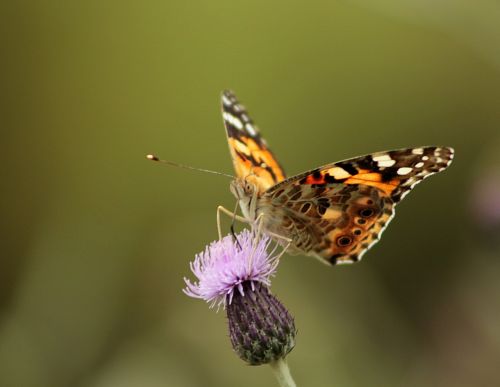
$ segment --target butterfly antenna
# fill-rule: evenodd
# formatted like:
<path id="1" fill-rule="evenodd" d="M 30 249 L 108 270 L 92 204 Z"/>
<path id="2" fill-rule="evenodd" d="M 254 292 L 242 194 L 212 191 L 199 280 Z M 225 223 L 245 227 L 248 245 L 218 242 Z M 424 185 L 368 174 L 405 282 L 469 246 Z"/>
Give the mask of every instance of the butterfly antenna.
<path id="1" fill-rule="evenodd" d="M 242 247 L 235 233 L 234 227 L 235 225 L 236 216 L 236 212 L 238 207 L 238 199 L 237 201 L 233 212 L 232 223 L 231 221 L 230 231 L 240 250 L 242 250 Z"/>
<path id="2" fill-rule="evenodd" d="M 149 160 L 157 162 L 171 166 L 192 170 L 219 175 L 227 177 L 234 179 L 234 176 L 220 172 L 210 170 L 201 168 L 193 167 L 161 159 L 156 156 L 152 154 L 149 154 L 145 157 Z"/>

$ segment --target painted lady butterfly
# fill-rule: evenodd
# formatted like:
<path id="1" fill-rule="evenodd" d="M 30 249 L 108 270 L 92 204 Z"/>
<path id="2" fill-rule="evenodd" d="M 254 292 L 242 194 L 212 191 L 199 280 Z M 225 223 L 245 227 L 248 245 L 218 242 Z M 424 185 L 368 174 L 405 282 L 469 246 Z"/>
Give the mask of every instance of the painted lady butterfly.
<path id="1" fill-rule="evenodd" d="M 291 239 L 290 251 L 316 257 L 328 264 L 352 263 L 360 260 L 363 254 L 378 241 L 382 233 L 394 215 L 395 206 L 408 194 L 413 187 L 425 178 L 447 168 L 451 163 L 454 152 L 452 148 L 431 146 L 379 152 L 326 165 L 287 179 L 283 170 L 246 111 L 231 91 L 223 91 L 222 96 L 222 113 L 230 150 L 237 176 L 231 185 L 231 190 L 239 201 L 239 205 L 246 220 L 252 223 L 260 216 L 266 232 Z"/>

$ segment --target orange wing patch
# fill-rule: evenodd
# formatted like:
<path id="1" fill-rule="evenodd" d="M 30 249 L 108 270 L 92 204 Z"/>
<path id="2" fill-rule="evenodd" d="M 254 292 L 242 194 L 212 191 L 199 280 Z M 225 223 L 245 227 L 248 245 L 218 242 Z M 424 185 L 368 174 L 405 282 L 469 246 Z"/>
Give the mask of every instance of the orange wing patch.
<path id="1" fill-rule="evenodd" d="M 392 179 L 388 181 L 383 182 L 383 175 L 378 172 L 371 172 L 367 170 L 361 170 L 358 174 L 351 177 L 345 180 L 343 184 L 361 184 L 371 186 L 383 191 L 386 195 L 390 196 L 395 189 L 396 189 L 400 182 L 398 179 Z"/>
<path id="2" fill-rule="evenodd" d="M 385 182 L 382 173 L 361 169 L 356 171 L 356 174 L 352 174 L 340 167 L 333 167 L 331 168 L 314 171 L 299 182 L 302 184 L 307 184 L 322 185 L 340 183 L 352 185 L 353 184 L 357 185 L 362 184 L 368 186 L 374 187 L 385 193 L 386 195 L 390 196 L 391 194 L 399 184 L 400 180 L 393 178 Z"/>
<path id="3" fill-rule="evenodd" d="M 222 95 L 222 114 L 227 135 L 230 150 L 237 177 L 241 178 L 252 179 L 262 193 L 266 190 L 285 179 L 285 175 L 281 167 L 264 140 L 261 136 L 259 131 L 249 116 L 245 107 L 240 104 L 232 92 L 228 91 L 224 91 Z"/>
<path id="4" fill-rule="evenodd" d="M 278 182 L 284 180 L 285 176 L 282 170 L 277 163 L 274 157 L 267 147 L 261 146 L 251 138 L 247 137 L 233 138 L 229 137 L 228 141 L 233 159 L 233 163 L 238 177 L 250 177 L 254 174 L 257 178 L 256 181 L 258 186 L 262 192 L 266 190 Z"/>

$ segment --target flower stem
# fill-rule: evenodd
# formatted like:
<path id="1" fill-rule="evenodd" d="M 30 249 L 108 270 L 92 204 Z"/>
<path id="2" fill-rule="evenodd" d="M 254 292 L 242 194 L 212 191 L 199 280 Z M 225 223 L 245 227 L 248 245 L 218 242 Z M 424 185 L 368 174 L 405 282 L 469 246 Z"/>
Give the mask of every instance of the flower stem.
<path id="1" fill-rule="evenodd" d="M 297 387 L 291 375 L 290 371 L 286 362 L 282 357 L 277 360 L 269 363 L 275 375 L 278 380 L 280 387 Z"/>

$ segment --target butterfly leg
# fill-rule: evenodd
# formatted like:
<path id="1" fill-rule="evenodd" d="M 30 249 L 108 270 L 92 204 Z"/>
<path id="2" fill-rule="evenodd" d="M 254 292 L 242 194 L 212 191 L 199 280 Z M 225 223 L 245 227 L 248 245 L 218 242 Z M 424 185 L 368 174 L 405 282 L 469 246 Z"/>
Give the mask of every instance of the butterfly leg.
<path id="1" fill-rule="evenodd" d="M 217 226 L 218 230 L 219 240 L 222 239 L 221 224 L 221 213 L 223 213 L 234 219 L 244 223 L 250 224 L 253 228 L 257 224 L 257 234 L 256 238 L 259 239 L 263 232 L 264 218 L 265 214 L 259 214 L 255 222 L 251 222 L 245 218 L 238 215 L 222 206 L 217 206 Z M 266 234 L 275 239 L 277 239 L 285 242 L 284 246 L 282 250 L 276 259 L 280 259 L 282 255 L 286 252 L 292 242 L 292 239 L 283 236 L 272 232 L 266 231 Z"/>
<path id="2" fill-rule="evenodd" d="M 217 209 L 217 224 L 219 239 L 223 238 L 222 237 L 221 226 L 221 221 L 220 217 L 221 213 L 223 213 L 227 215 L 233 219 L 240 221 L 244 223 L 250 223 L 247 219 L 238 215 L 222 206 L 218 206 Z"/>
<path id="3" fill-rule="evenodd" d="M 277 239 L 280 239 L 286 243 L 283 246 L 282 250 L 279 254 L 276 259 L 279 260 L 289 248 L 292 242 L 292 239 L 273 233 L 267 233 L 271 236 Z M 278 245 L 278 244 L 279 243 L 275 244 Z"/>
<path id="4" fill-rule="evenodd" d="M 282 250 L 276 258 L 277 262 L 282 257 L 289 247 L 293 239 L 288 238 L 272 232 L 267 231 L 266 234 L 275 239 L 281 240 L 285 242 L 283 246 Z M 264 217 L 265 215 L 264 213 L 260 213 L 257 218 L 255 222 L 257 225 L 257 230 L 256 237 L 258 241 L 263 232 Z M 270 255 L 273 255 L 279 244 L 277 242 L 276 245 L 273 249 Z"/>
<path id="5" fill-rule="evenodd" d="M 290 238 L 285 237 L 281 235 L 271 232 L 267 232 L 268 235 L 274 238 L 279 239 L 287 243 L 287 246 L 289 246 L 293 240 Z"/>
<path id="6" fill-rule="evenodd" d="M 262 234 L 263 228 L 264 213 L 260 213 L 257 217 L 255 224 L 257 224 L 257 232 L 256 236 L 258 240 Z"/>

